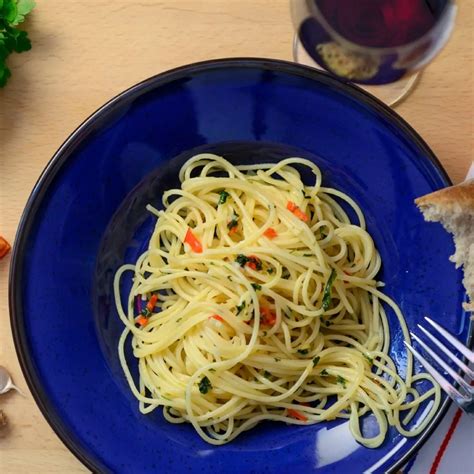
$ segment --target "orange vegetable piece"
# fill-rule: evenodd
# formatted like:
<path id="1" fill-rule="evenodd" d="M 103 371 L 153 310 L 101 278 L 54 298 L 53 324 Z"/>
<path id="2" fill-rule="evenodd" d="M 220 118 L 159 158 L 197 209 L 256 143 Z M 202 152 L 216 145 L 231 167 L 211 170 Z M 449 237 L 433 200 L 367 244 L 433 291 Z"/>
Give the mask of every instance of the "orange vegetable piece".
<path id="1" fill-rule="evenodd" d="M 145 327 L 148 323 L 148 318 L 147 318 L 143 316 L 138 316 L 135 321 L 138 324 L 142 327 Z"/>
<path id="2" fill-rule="evenodd" d="M 298 411 L 290 408 L 287 411 L 289 416 L 296 419 L 303 421 L 308 421 L 308 419 L 305 415 Z"/>
<path id="3" fill-rule="evenodd" d="M 10 251 L 11 247 L 10 245 L 4 238 L 0 236 L 0 259 L 2 258 Z"/>
<path id="4" fill-rule="evenodd" d="M 201 242 L 199 241 L 190 228 L 188 228 L 184 241 L 184 242 L 188 244 L 195 253 L 202 253 L 203 250 Z"/>
<path id="5" fill-rule="evenodd" d="M 269 227 L 263 234 L 263 235 L 270 239 L 276 238 L 278 234 L 277 233 L 272 227 Z"/>
<path id="6" fill-rule="evenodd" d="M 309 216 L 300 209 L 294 202 L 290 201 L 288 201 L 287 205 L 287 209 L 291 212 L 298 218 L 303 221 L 306 222 L 309 220 Z"/>

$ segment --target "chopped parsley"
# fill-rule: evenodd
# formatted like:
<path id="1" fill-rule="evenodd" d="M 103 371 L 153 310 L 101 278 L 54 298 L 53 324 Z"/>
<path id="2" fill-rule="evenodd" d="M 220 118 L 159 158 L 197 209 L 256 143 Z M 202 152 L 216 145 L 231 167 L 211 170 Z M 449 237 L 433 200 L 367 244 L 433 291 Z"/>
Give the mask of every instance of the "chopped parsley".
<path id="1" fill-rule="evenodd" d="M 320 359 L 320 358 L 321 357 L 317 356 L 313 358 L 313 367 L 314 367 L 319 363 Z"/>
<path id="2" fill-rule="evenodd" d="M 262 286 L 259 284 L 255 283 L 251 283 L 252 288 L 256 291 L 258 291 L 262 289 Z"/>
<path id="3" fill-rule="evenodd" d="M 244 300 L 241 304 L 236 306 L 237 311 L 237 315 L 240 314 L 241 311 L 245 308 L 246 304 L 246 303 Z"/>
<path id="4" fill-rule="evenodd" d="M 337 275 L 336 270 L 332 269 L 330 276 L 326 284 L 324 289 L 322 306 L 324 311 L 325 311 L 330 308 L 329 307 L 331 302 L 331 289 L 333 285 L 333 283 Z"/>
<path id="5" fill-rule="evenodd" d="M 329 374 L 326 369 L 324 369 L 320 372 L 320 376 L 328 376 Z"/>
<path id="6" fill-rule="evenodd" d="M 308 353 L 308 349 L 300 349 L 296 351 L 298 352 L 298 353 L 302 355 L 307 355 Z"/>
<path id="7" fill-rule="evenodd" d="M 182 317 L 181 317 L 177 319 L 176 322 L 177 323 L 179 323 L 182 319 Z"/>
<path id="8" fill-rule="evenodd" d="M 224 191 L 219 192 L 219 196 L 218 205 L 224 204 L 225 203 L 227 199 L 230 195 L 227 191 L 223 190 Z"/>
<path id="9" fill-rule="evenodd" d="M 216 372 L 216 369 L 212 368 L 210 368 L 209 371 L 212 372 Z"/>
<path id="10" fill-rule="evenodd" d="M 274 358 L 275 362 L 280 362 L 281 360 L 282 359 L 276 358 Z"/>
<path id="11" fill-rule="evenodd" d="M 269 274 L 273 274 L 274 273 L 274 269 L 271 267 L 267 269 L 267 273 Z"/>
<path id="12" fill-rule="evenodd" d="M 337 383 L 341 384 L 344 387 L 342 388 L 346 388 L 346 381 L 341 375 L 337 375 L 337 380 L 336 378 Z"/>
<path id="13" fill-rule="evenodd" d="M 242 254 L 238 254 L 235 260 L 241 267 L 244 267 L 247 262 L 249 262 L 250 259 L 246 256 Z"/>
<path id="14" fill-rule="evenodd" d="M 373 358 L 367 355 L 368 354 L 363 354 L 363 355 L 368 362 L 369 362 L 370 366 L 374 365 L 373 364 Z"/>
<path id="15" fill-rule="evenodd" d="M 207 376 L 204 376 L 201 380 L 198 385 L 199 387 L 199 391 L 203 394 L 207 394 L 210 389 L 212 389 L 212 385 L 210 381 Z"/>
<path id="16" fill-rule="evenodd" d="M 310 253 L 306 253 L 302 255 L 304 256 L 302 257 L 311 257 L 314 255 Z"/>

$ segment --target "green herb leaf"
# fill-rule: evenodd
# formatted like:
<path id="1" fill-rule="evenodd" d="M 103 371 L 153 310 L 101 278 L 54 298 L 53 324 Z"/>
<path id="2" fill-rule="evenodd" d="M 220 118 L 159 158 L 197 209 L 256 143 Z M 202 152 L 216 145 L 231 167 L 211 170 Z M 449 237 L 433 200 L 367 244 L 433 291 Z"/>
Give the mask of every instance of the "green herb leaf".
<path id="1" fill-rule="evenodd" d="M 309 351 L 307 350 L 309 349 L 301 349 L 297 350 L 298 353 L 302 355 L 307 355 Z"/>
<path id="2" fill-rule="evenodd" d="M 252 288 L 256 291 L 258 291 L 262 289 L 262 286 L 259 284 L 255 283 L 251 283 Z"/>
<path id="3" fill-rule="evenodd" d="M 346 388 L 346 381 L 342 376 L 338 375 L 337 376 L 337 380 L 336 378 L 337 383 L 341 384 L 344 387 L 342 388 Z"/>
<path id="4" fill-rule="evenodd" d="M 314 367 L 319 363 L 320 359 L 320 358 L 321 357 L 317 356 L 313 358 L 313 367 Z"/>
<path id="5" fill-rule="evenodd" d="M 246 256 L 242 254 L 238 254 L 235 260 L 241 267 L 244 267 L 247 262 L 249 262 L 249 258 Z"/>
<path id="6" fill-rule="evenodd" d="M 13 0 L 7 1 L 9 0 L 3 1 L 4 5 L 7 3 L 16 3 L 15 14 L 11 21 L 9 22 L 13 27 L 24 21 L 26 15 L 32 11 L 35 6 L 35 2 L 32 0 Z"/>
<path id="7" fill-rule="evenodd" d="M 321 376 L 328 376 L 329 374 L 326 369 L 323 369 L 320 373 Z"/>
<path id="8" fill-rule="evenodd" d="M 241 313 L 240 312 L 246 307 L 246 303 L 244 300 L 241 304 L 236 306 L 237 311 L 237 315 Z"/>
<path id="9" fill-rule="evenodd" d="M 219 196 L 218 205 L 224 204 L 229 196 L 230 196 L 230 194 L 224 190 L 220 192 L 219 191 Z"/>
<path id="10" fill-rule="evenodd" d="M 363 354 L 363 355 L 368 362 L 369 362 L 370 366 L 374 365 L 373 364 L 373 358 L 367 355 L 368 354 Z"/>
<path id="11" fill-rule="evenodd" d="M 337 275 L 336 270 L 332 269 L 330 276 L 325 286 L 323 294 L 323 299 L 322 306 L 324 311 L 325 311 L 329 308 L 331 301 L 331 289 L 333 285 L 333 283 Z"/>
<path id="12" fill-rule="evenodd" d="M 5 86 L 11 74 L 10 69 L 6 66 L 6 61 L 9 55 L 14 52 L 20 53 L 31 49 L 31 41 L 29 40 L 27 32 L 17 29 L 16 26 L 23 21 L 25 16 L 34 8 L 35 4 L 33 0 L 0 0 L 0 87 Z"/>
<path id="13" fill-rule="evenodd" d="M 203 394 L 209 393 L 208 392 L 211 388 L 212 390 L 212 385 L 210 381 L 207 376 L 204 376 L 198 385 L 199 387 L 199 391 Z"/>
<path id="14" fill-rule="evenodd" d="M 271 267 L 267 269 L 267 273 L 269 274 L 273 274 L 274 273 L 274 269 Z"/>

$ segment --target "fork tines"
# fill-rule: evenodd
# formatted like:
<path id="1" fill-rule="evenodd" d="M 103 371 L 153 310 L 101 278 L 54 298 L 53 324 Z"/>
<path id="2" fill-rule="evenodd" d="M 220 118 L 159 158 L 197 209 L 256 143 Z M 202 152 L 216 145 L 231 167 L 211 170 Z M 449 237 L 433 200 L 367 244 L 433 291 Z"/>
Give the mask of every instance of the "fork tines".
<path id="1" fill-rule="evenodd" d="M 444 391 L 462 408 L 466 411 L 470 412 L 474 411 L 474 391 L 466 379 L 470 381 L 474 381 L 474 371 L 462 361 L 441 342 L 426 329 L 422 325 L 417 325 L 420 329 L 427 337 L 441 352 L 455 363 L 461 370 L 464 376 L 457 372 L 431 348 L 415 334 L 411 333 L 412 338 L 426 351 L 437 364 L 449 374 L 458 385 L 460 390 L 455 387 L 429 362 L 419 352 L 406 342 L 405 344 L 419 362 L 423 364 L 428 373 L 436 380 Z M 474 363 L 474 352 L 465 346 L 438 324 L 426 316 L 425 319 L 439 334 L 472 363 Z"/>

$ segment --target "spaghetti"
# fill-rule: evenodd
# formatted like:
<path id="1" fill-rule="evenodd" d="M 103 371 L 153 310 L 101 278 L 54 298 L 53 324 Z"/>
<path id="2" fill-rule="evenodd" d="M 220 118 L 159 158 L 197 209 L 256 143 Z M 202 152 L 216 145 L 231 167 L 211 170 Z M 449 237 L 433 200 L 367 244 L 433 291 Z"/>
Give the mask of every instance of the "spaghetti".
<path id="1" fill-rule="evenodd" d="M 135 265 L 123 265 L 116 273 L 114 287 L 117 309 L 125 327 L 119 341 L 118 352 L 125 375 L 143 414 L 162 406 L 165 419 L 173 423 L 190 422 L 205 441 L 215 445 L 226 443 L 265 420 L 305 425 L 338 418 L 348 419 L 353 438 L 370 448 L 382 444 L 390 424 L 405 436 L 414 436 L 424 429 L 439 405 L 440 391 L 436 383 L 421 395 L 414 385 L 430 376 L 426 374 L 414 375 L 411 353 L 406 354 L 406 375 L 402 379 L 389 355 L 390 333 L 384 303 L 390 307 L 398 319 L 404 338 L 410 340 L 406 324 L 398 306 L 380 290 L 383 285 L 375 279 L 381 265 L 381 259 L 365 226 L 364 216 L 355 202 L 341 191 L 323 186 L 320 170 L 312 162 L 299 158 L 289 158 L 277 163 L 235 166 L 217 155 L 203 154 L 190 158 L 180 171 L 181 188 L 167 191 L 163 196 L 164 211 L 146 206 L 158 219 L 147 251 L 141 255 Z M 375 415 L 380 431 L 373 437 L 364 437 L 359 420 L 366 412 Z M 413 429 L 407 427 L 422 402 L 430 398 L 435 398 L 428 416 Z M 125 309 L 121 305 L 120 279 L 127 270 L 135 273 Z M 135 384 L 124 353 L 129 340 L 138 363 L 139 381 Z M 314 184 L 305 186 L 297 167 L 307 167 L 314 174 Z M 339 201 L 351 206 L 359 222 L 357 226 L 351 222 Z"/>

